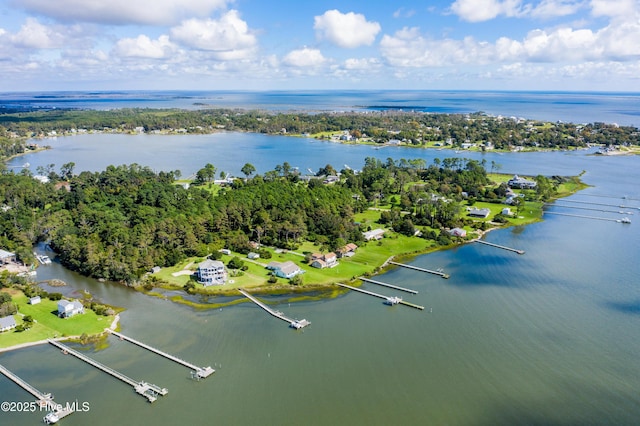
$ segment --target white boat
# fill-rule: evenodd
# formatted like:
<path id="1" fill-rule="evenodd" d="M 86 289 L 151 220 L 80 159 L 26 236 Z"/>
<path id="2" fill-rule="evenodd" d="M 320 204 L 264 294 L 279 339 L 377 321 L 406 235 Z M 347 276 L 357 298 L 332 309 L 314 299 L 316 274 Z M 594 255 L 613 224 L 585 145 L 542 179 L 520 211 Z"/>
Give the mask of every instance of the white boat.
<path id="1" fill-rule="evenodd" d="M 52 424 L 56 424 L 59 420 L 59 418 L 55 412 L 50 412 L 44 417 L 43 418 L 43 422 L 50 425 Z"/>
<path id="2" fill-rule="evenodd" d="M 630 224 L 631 222 L 631 221 L 628 217 L 624 217 L 624 218 L 620 220 L 621 223 Z"/>

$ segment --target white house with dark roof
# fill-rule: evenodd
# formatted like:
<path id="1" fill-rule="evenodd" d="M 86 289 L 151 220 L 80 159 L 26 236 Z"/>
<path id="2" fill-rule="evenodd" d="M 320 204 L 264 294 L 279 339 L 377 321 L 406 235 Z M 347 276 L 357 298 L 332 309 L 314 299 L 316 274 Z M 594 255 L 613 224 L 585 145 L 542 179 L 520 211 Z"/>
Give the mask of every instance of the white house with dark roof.
<path id="1" fill-rule="evenodd" d="M 17 325 L 15 319 L 13 315 L 8 316 L 0 318 L 0 332 L 8 331 L 16 327 Z"/>
<path id="2" fill-rule="evenodd" d="M 61 318 L 68 318 L 80 314 L 84 314 L 84 306 L 78 300 L 71 301 L 63 299 L 58 302 L 58 316 Z"/>
<path id="3" fill-rule="evenodd" d="M 273 261 L 268 264 L 266 268 L 273 271 L 273 274 L 278 277 L 290 279 L 299 274 L 304 273 L 304 271 L 297 265 L 291 261 L 281 262 Z"/>
<path id="4" fill-rule="evenodd" d="M 224 266 L 224 264 L 220 261 L 208 259 L 199 264 L 196 274 L 198 283 L 205 285 L 203 286 L 217 285 L 221 285 L 225 283 L 227 279 L 227 273 Z"/>

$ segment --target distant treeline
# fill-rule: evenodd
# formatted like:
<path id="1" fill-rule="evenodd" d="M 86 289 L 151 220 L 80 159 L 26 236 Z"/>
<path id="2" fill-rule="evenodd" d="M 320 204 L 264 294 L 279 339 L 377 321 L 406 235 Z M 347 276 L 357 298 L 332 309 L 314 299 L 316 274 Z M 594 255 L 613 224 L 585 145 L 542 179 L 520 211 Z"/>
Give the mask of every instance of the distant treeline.
<path id="1" fill-rule="evenodd" d="M 515 147 L 532 147 L 565 149 L 585 146 L 589 144 L 622 145 L 640 145 L 640 133 L 636 127 L 597 123 L 583 125 L 571 123 L 553 123 L 530 120 L 489 116 L 480 112 L 472 114 L 436 114 L 405 111 L 388 111 L 308 114 L 226 109 L 205 109 L 192 111 L 173 109 L 162 110 L 150 109 L 120 109 L 107 111 L 83 110 L 58 110 L 0 114 L 0 134 L 7 133 L 22 137 L 46 136 L 54 131 L 58 134 L 66 134 L 78 131 L 113 131 L 130 132 L 142 129 L 147 132 L 154 131 L 178 131 L 190 133 L 208 133 L 220 130 L 278 134 L 282 133 L 319 135 L 328 132 L 344 132 L 357 139 L 365 137 L 380 144 L 395 138 L 410 145 L 421 146 L 436 142 L 457 147 L 467 144 L 489 144 L 497 149 L 509 149 Z"/>

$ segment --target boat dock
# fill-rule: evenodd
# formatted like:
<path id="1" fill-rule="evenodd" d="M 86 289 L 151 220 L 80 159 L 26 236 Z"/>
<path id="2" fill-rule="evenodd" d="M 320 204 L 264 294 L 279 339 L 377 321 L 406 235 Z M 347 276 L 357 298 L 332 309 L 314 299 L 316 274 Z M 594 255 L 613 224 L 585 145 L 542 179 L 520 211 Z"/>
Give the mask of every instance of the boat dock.
<path id="1" fill-rule="evenodd" d="M 354 291 L 366 294 L 383 299 L 385 304 L 392 305 L 400 304 L 404 305 L 418 309 L 423 310 L 425 307 L 418 305 L 402 300 L 402 298 L 394 296 L 387 296 L 375 293 L 370 291 L 355 287 L 350 286 L 345 284 L 337 283 L 337 285 Z"/>
<path id="2" fill-rule="evenodd" d="M 597 220 L 608 221 L 616 222 L 621 223 L 630 223 L 627 218 L 622 219 L 617 219 L 607 218 L 592 216 L 573 214 L 554 212 L 545 211 L 544 214 L 548 214 L 564 216 L 582 218 Z M 623 220 L 626 219 L 628 220 Z"/>
<path id="3" fill-rule="evenodd" d="M 147 398 L 150 403 L 156 401 L 158 395 L 165 396 L 169 391 L 165 388 L 160 388 L 159 386 L 141 381 L 137 381 L 82 354 L 58 342 L 49 339 L 48 342 L 60 349 L 66 354 L 70 354 L 108 374 L 132 386 L 137 393 Z"/>
<path id="4" fill-rule="evenodd" d="M 492 243 L 482 240 L 476 239 L 475 242 L 494 247 L 509 251 L 515 252 L 516 253 L 522 255 L 526 252 L 525 251 L 504 246 Z"/>
<path id="5" fill-rule="evenodd" d="M 51 394 L 44 394 L 42 393 L 25 381 L 0 364 L 0 372 L 13 381 L 36 398 L 40 407 L 45 407 L 53 411 L 46 416 L 50 418 L 54 415 L 56 419 L 61 419 L 73 413 L 73 409 L 69 407 L 65 407 L 59 404 L 55 403 Z"/>
<path id="6" fill-rule="evenodd" d="M 554 206 L 563 208 L 583 210 L 602 212 L 609 213 L 625 214 L 629 215 L 633 215 L 633 212 L 620 210 L 614 210 L 598 208 L 593 208 L 577 206 L 571 206 L 559 204 L 560 203 L 556 202 L 552 204 L 547 204 L 547 206 Z"/>
<path id="7" fill-rule="evenodd" d="M 623 204 L 618 205 L 618 204 L 601 203 L 584 201 L 572 200 L 563 199 L 562 201 L 568 203 L 582 204 L 593 205 L 612 207 L 624 208 L 639 209 L 636 207 L 623 205 Z"/>
<path id="8" fill-rule="evenodd" d="M 284 321 L 288 322 L 291 328 L 299 329 L 310 325 L 310 322 L 305 319 L 299 320 L 293 319 L 286 316 L 281 312 L 272 309 L 262 302 L 242 289 L 238 289 L 243 295 L 252 301 L 271 315 Z"/>
<path id="9" fill-rule="evenodd" d="M 107 328 L 106 331 L 120 338 L 152 352 L 162 356 L 168 359 L 184 366 L 194 371 L 195 376 L 198 378 L 206 378 L 216 371 L 211 367 L 199 367 L 186 361 L 160 350 L 127 336 Z"/>
<path id="10" fill-rule="evenodd" d="M 446 279 L 450 278 L 450 275 L 442 272 L 443 271 L 436 271 L 409 265 L 391 261 L 388 263 L 395 265 L 411 269 L 436 275 Z"/>
<path id="11" fill-rule="evenodd" d="M 360 280 L 366 282 L 375 284 L 387 287 L 414 294 L 418 294 L 418 291 L 397 286 L 379 281 L 378 281 L 363 277 L 359 277 Z"/>

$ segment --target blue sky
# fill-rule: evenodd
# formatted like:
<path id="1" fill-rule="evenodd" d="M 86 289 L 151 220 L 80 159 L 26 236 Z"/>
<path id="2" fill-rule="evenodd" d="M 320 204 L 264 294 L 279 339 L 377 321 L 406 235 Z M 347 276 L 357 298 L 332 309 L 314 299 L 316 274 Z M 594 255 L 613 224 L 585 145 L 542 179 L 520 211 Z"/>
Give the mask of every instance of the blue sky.
<path id="1" fill-rule="evenodd" d="M 454 0 L 444 1 L 306 0 L 0 0 L 0 91 L 61 90 L 191 89 L 196 90 L 396 89 L 545 90 L 640 91 L 640 0 Z"/>

